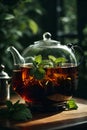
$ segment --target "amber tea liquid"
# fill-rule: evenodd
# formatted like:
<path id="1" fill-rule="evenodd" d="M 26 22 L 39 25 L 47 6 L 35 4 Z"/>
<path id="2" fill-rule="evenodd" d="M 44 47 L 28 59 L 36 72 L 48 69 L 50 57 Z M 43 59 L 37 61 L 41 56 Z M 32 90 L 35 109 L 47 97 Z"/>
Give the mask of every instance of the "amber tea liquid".
<path id="1" fill-rule="evenodd" d="M 14 70 L 13 73 L 13 88 L 26 102 L 31 103 L 46 105 L 47 104 L 53 104 L 66 101 L 67 100 L 71 98 L 77 86 L 78 78 L 78 72 L 77 67 L 71 65 L 67 66 L 52 68 L 45 68 L 46 73 L 44 77 L 44 79 L 39 80 L 35 79 L 35 77 L 30 75 L 30 71 L 32 68 L 28 66 L 20 67 L 20 69 L 18 70 Z"/>

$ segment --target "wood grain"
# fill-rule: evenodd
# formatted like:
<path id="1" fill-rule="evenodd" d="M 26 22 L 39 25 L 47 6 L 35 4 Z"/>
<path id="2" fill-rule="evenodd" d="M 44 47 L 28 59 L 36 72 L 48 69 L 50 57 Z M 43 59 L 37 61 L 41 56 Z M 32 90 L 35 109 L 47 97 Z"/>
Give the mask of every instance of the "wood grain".
<path id="1" fill-rule="evenodd" d="M 34 129 L 41 130 L 47 130 L 62 129 L 80 125 L 87 124 L 87 100 L 81 99 L 79 99 L 75 98 L 76 103 L 77 101 L 78 108 L 77 110 L 73 110 L 61 111 L 57 112 L 41 113 L 33 114 L 33 119 L 26 122 L 15 122 L 7 120 L 4 120 L 0 119 L 0 126 L 4 126 L 3 125 L 10 128 L 10 127 L 17 128 L 21 130 L 36 130 Z M 14 97 L 13 97 L 10 99 L 14 102 L 16 102 L 19 98 L 22 103 L 24 103 L 24 101 L 18 96 Z"/>

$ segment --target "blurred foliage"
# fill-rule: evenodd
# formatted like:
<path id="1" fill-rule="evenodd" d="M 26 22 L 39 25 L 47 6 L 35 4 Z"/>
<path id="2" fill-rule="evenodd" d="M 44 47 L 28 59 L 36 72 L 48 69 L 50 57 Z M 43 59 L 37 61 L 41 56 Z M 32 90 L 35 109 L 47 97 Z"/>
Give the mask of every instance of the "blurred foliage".
<path id="1" fill-rule="evenodd" d="M 77 95 L 81 97 L 87 98 L 87 87 L 86 89 L 87 85 L 86 87 L 87 83 L 87 24 L 83 29 L 82 35 L 81 37 L 83 38 L 81 43 L 80 43 L 78 38 L 77 35 L 78 37 L 77 23 L 78 25 L 77 20 L 77 16 L 81 14 L 77 14 L 77 2 L 76 0 L 72 0 L 72 2 L 69 0 L 64 0 L 63 7 L 64 7 L 62 18 L 61 16 L 60 20 L 62 24 L 62 30 L 66 36 L 66 37 L 65 36 L 64 38 L 64 42 L 67 43 L 74 43 L 81 47 L 83 51 L 84 54 L 83 55 L 84 58 L 83 61 L 79 67 L 79 85 L 78 85 L 79 87 L 78 88 Z M 83 8 L 80 9 L 83 10 Z M 67 37 L 67 36 L 69 36 L 71 37 Z M 80 22 L 79 20 L 78 22 Z"/>
<path id="2" fill-rule="evenodd" d="M 61 20 L 64 25 L 64 32 L 66 33 L 70 33 L 74 32 L 77 33 L 77 11 L 76 0 L 73 0 L 72 2 L 68 0 L 64 0 L 64 18 L 63 16 Z"/>
<path id="3" fill-rule="evenodd" d="M 77 11 L 76 0 L 72 0 L 72 2 L 68 0 L 64 0 L 63 7 L 63 14 L 61 18 L 60 17 L 61 29 L 64 35 L 67 35 L 71 37 L 73 35 L 77 35 Z M 73 42 L 75 43 L 79 40 L 76 38 L 69 38 L 65 37 L 64 42 L 66 43 Z"/>
<path id="4" fill-rule="evenodd" d="M 26 46 L 29 37 L 31 40 L 31 37 L 39 35 L 42 31 L 40 20 L 44 12 L 44 10 L 40 3 L 40 0 L 0 0 L 0 64 L 4 64 L 6 67 L 8 74 L 11 74 L 13 66 L 13 59 L 10 54 L 7 53 L 7 50 L 8 46 L 12 45 L 16 47 L 19 51 L 20 52 L 22 52 L 27 45 Z M 70 42 L 76 43 L 78 42 L 78 38 L 75 37 L 69 38 L 68 39 L 67 35 L 70 35 L 70 37 L 74 34 L 75 35 L 77 35 L 77 12 L 76 0 L 72 0 L 72 2 L 69 0 L 64 0 L 63 7 L 63 13 L 59 20 L 60 20 L 58 24 L 60 25 L 59 31 L 64 33 L 66 36 L 65 38 L 64 36 L 64 44 L 67 43 L 72 43 Z M 83 95 L 83 98 L 86 94 L 87 95 L 85 90 L 87 81 L 87 26 L 85 26 L 85 27 L 83 30 L 83 40 L 81 44 L 80 44 L 83 49 L 84 53 L 84 60 L 80 68 L 80 79 L 81 79 L 79 84 L 80 84 L 81 91 Z M 82 7 L 81 9 L 83 9 Z M 43 22 L 44 24 L 44 21 Z"/>
<path id="5" fill-rule="evenodd" d="M 78 36 L 77 23 L 78 25 L 77 20 L 77 14 L 78 16 L 77 11 L 77 5 L 76 0 L 72 0 L 72 2 L 68 0 L 64 0 L 64 10 L 65 14 L 63 18 L 62 16 L 63 28 L 64 26 L 63 31 L 66 33 L 70 33 L 77 34 Z M 83 76 L 86 81 L 87 79 L 87 24 L 83 29 L 82 35 L 83 39 L 81 43 L 79 43 L 79 39 L 75 39 L 75 38 L 72 39 L 73 43 L 77 43 L 78 45 L 78 46 L 82 47 L 84 54 L 84 60 L 82 66 L 81 64 L 82 67 L 81 72 L 82 70 L 81 75 L 82 78 Z M 66 41 L 71 42 L 71 39 L 70 38 L 66 38 L 65 42 Z"/>
<path id="6" fill-rule="evenodd" d="M 0 0 L 0 64 L 4 64 L 6 67 L 6 68 L 10 70 L 12 68 L 12 64 L 10 62 L 10 55 L 8 55 L 6 49 L 11 45 L 15 46 L 18 50 L 22 51 L 24 46 L 23 43 L 20 42 L 22 38 L 26 36 L 28 37 L 32 37 L 30 36 L 36 35 L 41 32 L 41 27 L 39 25 L 39 19 L 43 14 L 43 10 L 38 0 Z"/>

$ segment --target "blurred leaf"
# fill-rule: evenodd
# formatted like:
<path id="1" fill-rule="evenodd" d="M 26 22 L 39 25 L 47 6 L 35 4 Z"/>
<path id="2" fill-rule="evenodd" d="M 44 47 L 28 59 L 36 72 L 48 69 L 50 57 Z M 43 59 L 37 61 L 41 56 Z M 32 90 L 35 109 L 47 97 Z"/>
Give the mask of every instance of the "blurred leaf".
<path id="1" fill-rule="evenodd" d="M 86 26 L 83 30 L 83 34 L 86 35 L 87 35 L 87 24 Z"/>
<path id="2" fill-rule="evenodd" d="M 42 15 L 43 14 L 41 9 L 35 8 L 37 9 L 35 9 L 38 14 Z"/>
<path id="3" fill-rule="evenodd" d="M 38 31 L 38 26 L 36 22 L 32 19 L 29 19 L 28 23 L 30 24 L 28 24 L 30 29 L 31 29 L 34 34 L 36 34 Z"/>
<path id="4" fill-rule="evenodd" d="M 24 31 L 27 27 L 26 23 L 22 22 L 21 21 L 20 26 L 21 31 Z"/>
<path id="5" fill-rule="evenodd" d="M 15 18 L 15 16 L 11 14 L 6 14 L 5 19 L 6 20 L 16 19 Z"/>
<path id="6" fill-rule="evenodd" d="M 31 4 L 32 0 L 25 0 L 25 2 L 30 2 Z"/>
<path id="7" fill-rule="evenodd" d="M 8 69 L 8 73 L 10 74 L 12 67 L 12 65 L 10 61 L 11 59 L 6 52 L 7 47 L 11 45 L 15 46 L 19 51 L 22 51 L 24 48 L 26 41 L 26 37 L 27 37 L 31 38 L 34 34 L 36 35 L 39 31 L 41 28 L 39 26 L 39 17 L 42 15 L 36 15 L 38 14 L 36 13 L 41 14 L 42 10 L 41 6 L 38 0 L 22 0 L 24 1 L 18 0 L 13 0 L 15 1 L 9 0 L 1 0 L 0 3 L 0 52 L 1 54 L 0 59 L 0 63 L 4 63 L 2 64 L 6 65 L 6 69 Z"/>

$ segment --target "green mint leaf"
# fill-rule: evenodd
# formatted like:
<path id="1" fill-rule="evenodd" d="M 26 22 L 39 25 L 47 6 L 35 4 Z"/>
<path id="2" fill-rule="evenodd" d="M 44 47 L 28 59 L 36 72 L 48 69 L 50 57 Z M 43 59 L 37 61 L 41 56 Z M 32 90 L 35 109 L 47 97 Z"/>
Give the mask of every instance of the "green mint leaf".
<path id="1" fill-rule="evenodd" d="M 12 104 L 13 103 L 9 100 L 10 101 L 6 101 L 7 108 L 9 112 L 10 113 L 14 113 L 12 112 L 16 111 L 17 108 L 19 108 L 19 104 L 20 100 L 19 99 L 16 103 Z"/>
<path id="2" fill-rule="evenodd" d="M 14 109 L 18 107 L 20 100 L 19 100 L 13 104 Z"/>
<path id="3" fill-rule="evenodd" d="M 58 57 L 60 58 L 56 58 L 55 63 L 65 63 L 67 61 L 66 58 L 62 57 Z"/>
<path id="4" fill-rule="evenodd" d="M 39 65 L 44 68 L 53 67 L 53 62 L 49 60 L 42 60 L 41 64 Z"/>
<path id="5" fill-rule="evenodd" d="M 27 120 L 32 118 L 32 116 L 31 111 L 27 108 L 22 109 L 24 108 L 20 109 L 22 110 L 14 111 L 14 112 L 11 117 L 13 119 L 17 121 L 27 121 Z"/>
<path id="6" fill-rule="evenodd" d="M 54 56 L 50 55 L 47 57 L 54 62 L 55 62 L 56 58 Z"/>
<path id="7" fill-rule="evenodd" d="M 36 78 L 38 80 L 43 79 L 45 75 L 45 71 L 44 68 L 39 66 L 38 68 L 34 67 L 30 70 L 30 74 L 32 77 L 33 75 L 35 79 Z"/>
<path id="8" fill-rule="evenodd" d="M 0 116 L 4 118 L 15 119 L 13 120 L 20 121 L 27 121 L 27 120 L 32 118 L 32 115 L 30 109 L 28 108 L 27 107 L 25 104 L 19 103 L 20 100 L 19 100 L 13 104 L 11 101 L 6 101 L 7 108 L 3 109 L 0 109 Z"/>
<path id="9" fill-rule="evenodd" d="M 33 76 L 38 80 L 39 80 L 43 79 L 45 75 L 45 71 L 44 68 L 54 67 L 58 66 L 59 63 L 63 63 L 67 61 L 64 57 L 62 57 L 56 58 L 56 57 L 52 55 L 48 55 L 48 59 L 42 59 L 42 56 L 40 55 L 38 55 L 34 57 L 32 61 L 33 65 L 32 69 L 30 71 L 30 75 Z"/>
<path id="10" fill-rule="evenodd" d="M 42 68 L 37 68 L 39 69 L 36 69 L 34 73 L 34 77 L 39 80 L 44 78 L 45 72 L 46 71 Z"/>
<path id="11" fill-rule="evenodd" d="M 42 56 L 40 55 L 37 56 L 36 55 L 34 61 L 39 64 L 42 62 Z"/>
<path id="12" fill-rule="evenodd" d="M 48 56 L 48 57 L 53 63 L 54 67 L 60 63 L 65 63 L 67 61 L 66 58 L 62 57 L 59 57 L 57 58 L 51 55 Z"/>
<path id="13" fill-rule="evenodd" d="M 69 110 L 72 109 L 77 109 L 78 107 L 74 99 L 70 99 L 69 101 L 68 99 L 66 106 Z"/>
<path id="14" fill-rule="evenodd" d="M 9 99 L 8 101 L 7 99 L 6 104 L 9 110 L 13 105 L 12 103 Z"/>
<path id="15" fill-rule="evenodd" d="M 18 104 L 15 106 L 16 105 L 13 106 L 15 111 L 17 111 L 25 109 L 27 107 L 23 104 L 20 103 Z"/>

